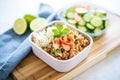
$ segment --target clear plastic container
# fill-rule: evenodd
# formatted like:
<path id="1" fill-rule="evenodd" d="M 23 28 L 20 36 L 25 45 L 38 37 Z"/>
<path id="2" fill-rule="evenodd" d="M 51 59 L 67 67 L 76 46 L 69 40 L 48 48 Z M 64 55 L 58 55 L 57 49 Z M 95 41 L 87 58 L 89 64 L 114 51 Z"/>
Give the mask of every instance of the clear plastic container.
<path id="1" fill-rule="evenodd" d="M 96 5 L 89 2 L 81 1 L 73 3 L 72 3 L 68 5 L 67 5 L 59 10 L 57 14 L 57 17 L 55 17 L 59 20 L 66 21 L 61 17 L 63 16 L 61 16 L 63 12 L 70 8 L 74 6 L 87 5 L 91 6 L 91 10 L 98 9 L 103 10 L 107 12 L 107 9 L 106 11 L 103 7 L 102 9 L 101 7 Z M 107 26 L 102 30 L 101 31 L 96 33 L 92 33 L 86 32 L 87 33 L 95 40 L 97 39 L 105 33 L 107 28 L 109 25 Z M 109 21 L 109 14 L 107 13 L 107 17 Z M 67 20 L 66 22 L 68 23 Z"/>

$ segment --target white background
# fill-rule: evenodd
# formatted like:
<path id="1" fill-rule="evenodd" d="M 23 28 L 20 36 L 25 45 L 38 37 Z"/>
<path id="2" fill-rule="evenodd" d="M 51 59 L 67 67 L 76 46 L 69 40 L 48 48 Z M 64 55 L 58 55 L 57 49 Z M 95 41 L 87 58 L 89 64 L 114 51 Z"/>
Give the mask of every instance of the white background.
<path id="1" fill-rule="evenodd" d="M 52 6 L 54 9 L 56 11 L 63 7 L 64 6 L 72 2 L 79 1 L 77 0 L 42 0 L 44 1 L 40 0 L 0 0 L 0 34 L 2 33 L 13 26 L 14 20 L 17 18 L 25 16 L 23 15 L 27 13 L 28 13 L 32 14 L 37 15 L 39 10 L 39 4 L 42 2 L 46 3 Z M 76 80 L 120 80 L 120 46 L 113 52 L 111 53 L 113 54 L 101 62 L 97 64 L 88 70 L 81 74 L 75 78 L 73 79 Z M 109 10 L 119 15 L 120 15 L 120 0 L 87 0 L 93 3 L 95 3 L 102 6 L 103 7 L 104 7 Z"/>
<path id="2" fill-rule="evenodd" d="M 73 2 L 79 1 L 81 0 L 0 0 L 0 33 L 2 33 L 11 27 L 12 27 L 14 22 L 16 18 L 21 17 L 25 16 L 23 15 L 27 13 L 28 13 L 36 15 L 38 14 L 39 6 L 40 3 L 43 2 L 48 4 L 52 6 L 54 9 L 56 11 L 63 7 L 64 6 Z M 107 9 L 112 11 L 113 12 L 118 13 L 120 16 L 120 0 L 86 0 L 87 1 L 91 1 L 89 2 L 95 3 L 102 6 L 103 7 L 107 8 Z M 82 0 L 84 1 L 86 1 L 84 0 Z"/>

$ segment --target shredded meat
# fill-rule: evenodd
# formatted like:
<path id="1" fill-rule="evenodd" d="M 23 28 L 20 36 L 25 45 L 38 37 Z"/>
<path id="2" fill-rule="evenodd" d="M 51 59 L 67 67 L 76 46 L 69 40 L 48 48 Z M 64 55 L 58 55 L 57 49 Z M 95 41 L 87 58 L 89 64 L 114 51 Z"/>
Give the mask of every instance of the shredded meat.
<path id="1" fill-rule="evenodd" d="M 59 39 L 59 38 L 54 39 L 48 46 L 43 48 L 45 51 L 54 57 L 60 60 L 66 60 L 71 58 L 75 56 L 76 55 L 86 47 L 89 45 L 89 40 L 80 33 L 76 32 L 78 31 L 72 31 L 74 32 L 67 34 L 69 35 L 63 36 L 62 35 L 61 39 L 66 42 L 61 42 Z"/>

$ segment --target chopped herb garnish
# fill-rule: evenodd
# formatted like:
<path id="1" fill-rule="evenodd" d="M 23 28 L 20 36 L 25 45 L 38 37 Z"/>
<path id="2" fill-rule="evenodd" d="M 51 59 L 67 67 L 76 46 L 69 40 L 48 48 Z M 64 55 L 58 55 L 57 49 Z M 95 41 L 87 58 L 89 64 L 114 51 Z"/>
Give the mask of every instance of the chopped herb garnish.
<path id="1" fill-rule="evenodd" d="M 63 26 L 62 24 L 57 24 L 57 27 L 58 31 L 62 32 Z"/>
<path id="2" fill-rule="evenodd" d="M 51 30 L 53 31 L 54 35 L 59 35 L 61 33 L 56 29 Z"/>
<path id="3" fill-rule="evenodd" d="M 57 28 L 52 30 L 53 34 L 54 32 L 54 37 L 57 37 L 64 36 L 71 31 L 70 30 L 69 28 L 63 28 L 63 25 L 61 24 L 57 24 L 56 26 Z"/>
<path id="4" fill-rule="evenodd" d="M 62 32 L 63 33 L 67 34 L 70 30 L 69 28 L 64 28 Z"/>
<path id="5" fill-rule="evenodd" d="M 55 50 L 54 51 L 53 49 L 52 54 L 61 53 L 61 49 L 57 49 Z"/>

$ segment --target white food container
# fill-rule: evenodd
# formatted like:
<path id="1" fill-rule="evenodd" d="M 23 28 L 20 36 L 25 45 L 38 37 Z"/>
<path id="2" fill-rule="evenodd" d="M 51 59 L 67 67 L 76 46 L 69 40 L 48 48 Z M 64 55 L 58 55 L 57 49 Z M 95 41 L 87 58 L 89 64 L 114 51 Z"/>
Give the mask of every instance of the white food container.
<path id="1" fill-rule="evenodd" d="M 50 22 L 52 23 L 48 24 L 48 26 L 55 23 L 65 24 L 70 28 L 78 31 L 82 34 L 84 35 L 89 39 L 90 43 L 89 45 L 76 55 L 70 59 L 66 60 L 59 60 L 55 58 L 46 52 L 41 48 L 37 46 L 33 41 L 32 43 L 32 37 L 34 32 L 30 34 L 29 39 L 30 42 L 32 47 L 33 53 L 42 60 L 50 66 L 57 71 L 62 72 L 66 72 L 72 69 L 73 68 L 88 56 L 88 53 L 91 47 L 92 47 L 93 41 L 91 37 L 87 34 L 73 27 L 67 23 L 62 21 L 53 21 L 55 22 Z M 42 29 L 39 30 L 35 32 L 39 32 L 40 30 L 44 30 Z"/>

